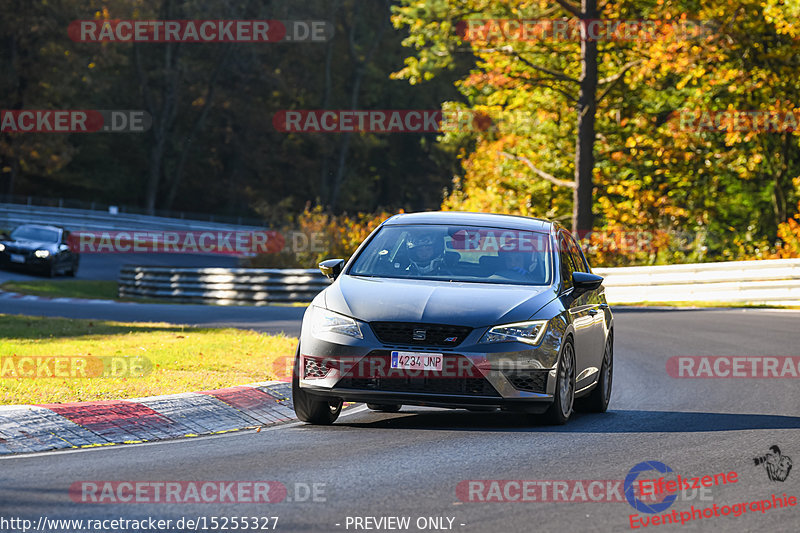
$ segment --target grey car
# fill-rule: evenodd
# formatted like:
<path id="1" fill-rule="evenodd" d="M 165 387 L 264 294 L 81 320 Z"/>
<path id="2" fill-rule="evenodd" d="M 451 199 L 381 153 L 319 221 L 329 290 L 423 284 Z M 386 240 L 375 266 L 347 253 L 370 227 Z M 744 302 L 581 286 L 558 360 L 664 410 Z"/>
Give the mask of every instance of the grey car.
<path id="1" fill-rule="evenodd" d="M 594 275 L 573 236 L 557 223 L 534 218 L 480 213 L 431 212 L 396 215 L 383 222 L 360 246 L 349 261 L 333 259 L 322 262 L 319 269 L 334 282 L 317 295 L 305 313 L 293 371 L 293 404 L 299 420 L 315 424 L 331 424 L 338 418 L 343 401 L 364 402 L 373 410 L 395 412 L 405 405 L 462 408 L 479 411 L 499 409 L 542 416 L 552 424 L 565 424 L 575 408 L 605 413 L 611 393 L 613 365 L 613 317 L 604 295 L 601 276 Z"/>

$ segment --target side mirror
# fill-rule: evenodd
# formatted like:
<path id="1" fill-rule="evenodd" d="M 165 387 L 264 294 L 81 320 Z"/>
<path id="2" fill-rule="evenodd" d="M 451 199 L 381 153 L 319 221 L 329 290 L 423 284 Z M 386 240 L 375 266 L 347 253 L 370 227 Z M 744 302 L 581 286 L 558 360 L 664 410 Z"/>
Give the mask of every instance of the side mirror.
<path id="1" fill-rule="evenodd" d="M 342 271 L 345 262 L 344 259 L 330 259 L 319 263 L 319 268 L 323 275 L 324 275 L 331 280 L 335 280 L 339 275 Z"/>
<path id="2" fill-rule="evenodd" d="M 583 272 L 573 272 L 572 277 L 574 292 L 581 293 L 599 288 L 602 283 L 604 278 L 594 274 Z"/>

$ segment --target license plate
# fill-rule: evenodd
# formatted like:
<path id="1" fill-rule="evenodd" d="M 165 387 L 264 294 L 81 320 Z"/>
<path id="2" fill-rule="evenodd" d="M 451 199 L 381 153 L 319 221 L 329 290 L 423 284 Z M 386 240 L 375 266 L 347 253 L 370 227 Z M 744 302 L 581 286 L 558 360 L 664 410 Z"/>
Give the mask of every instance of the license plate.
<path id="1" fill-rule="evenodd" d="M 15 254 L 10 254 L 10 261 L 12 262 L 19 263 L 23 263 L 25 262 L 25 258 L 23 255 Z"/>
<path id="2" fill-rule="evenodd" d="M 396 369 L 429 370 L 441 371 L 443 364 L 443 357 L 441 353 L 431 353 L 391 351 L 391 368 Z"/>

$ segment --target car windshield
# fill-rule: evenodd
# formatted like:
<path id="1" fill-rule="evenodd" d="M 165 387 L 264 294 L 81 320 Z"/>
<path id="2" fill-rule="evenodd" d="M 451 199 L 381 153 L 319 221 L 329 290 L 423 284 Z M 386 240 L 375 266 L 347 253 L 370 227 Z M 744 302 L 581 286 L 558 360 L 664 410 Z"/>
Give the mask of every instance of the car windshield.
<path id="1" fill-rule="evenodd" d="M 17 240 L 28 240 L 44 242 L 59 242 L 59 233 L 57 230 L 28 226 L 21 226 L 13 231 L 11 234 L 12 239 Z"/>
<path id="2" fill-rule="evenodd" d="M 423 225 L 388 225 L 383 227 L 361 252 L 348 272 L 351 276 L 360 276 L 470 282 L 531 285 L 549 285 L 552 275 L 552 258 L 550 252 L 549 235 L 537 232 L 469 226 Z"/>

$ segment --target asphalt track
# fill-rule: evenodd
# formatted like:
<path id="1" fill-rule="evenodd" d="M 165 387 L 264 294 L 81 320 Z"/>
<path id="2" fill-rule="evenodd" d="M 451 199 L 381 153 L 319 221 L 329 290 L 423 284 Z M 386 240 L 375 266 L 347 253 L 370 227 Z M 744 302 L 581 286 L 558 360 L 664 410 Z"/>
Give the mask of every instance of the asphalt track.
<path id="1" fill-rule="evenodd" d="M 800 313 L 774 310 L 618 311 L 617 315 L 614 392 L 608 414 L 580 414 L 562 428 L 531 424 L 517 415 L 408 408 L 396 414 L 377 414 L 358 407 L 329 428 L 295 424 L 208 438 L 44 454 L 0 459 L 0 517 L 104 519 L 108 518 L 189 518 L 279 516 L 277 531 L 356 531 L 346 517 L 411 516 L 410 531 L 418 531 L 415 521 L 421 517 L 453 517 L 452 530 L 465 532 L 630 531 L 629 515 L 635 511 L 627 502 L 572 503 L 514 502 L 493 503 L 461 501 L 455 489 L 462 480 L 621 480 L 640 461 L 661 461 L 683 476 L 701 476 L 736 471 L 739 482 L 715 488 L 705 499 L 677 500 L 667 512 L 769 499 L 773 493 L 800 496 L 800 467 L 795 466 L 785 482 L 769 481 L 763 466 L 755 466 L 753 460 L 777 443 L 785 455 L 800 461 L 800 396 L 795 379 L 673 379 L 665 371 L 666 359 L 675 355 L 800 355 Z M 272 480 L 285 484 L 293 501 L 267 504 L 91 504 L 71 502 L 67 492 L 71 484 L 83 480 L 153 481 Z M 649 526 L 647 531 L 800 531 L 798 506 L 764 512 L 748 510 L 744 515 L 702 519 L 681 525 Z M 295 485 L 324 483 L 324 501 L 296 501 Z"/>

